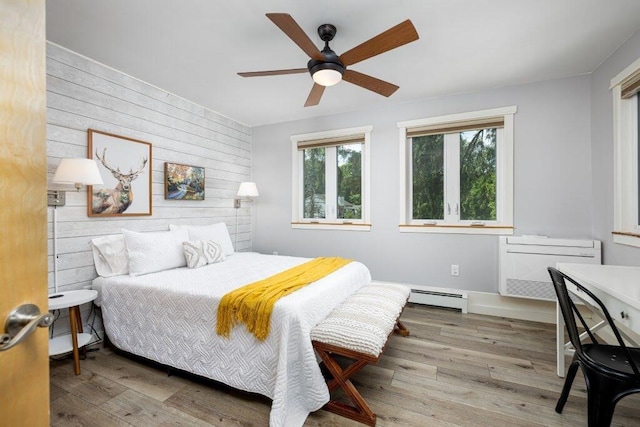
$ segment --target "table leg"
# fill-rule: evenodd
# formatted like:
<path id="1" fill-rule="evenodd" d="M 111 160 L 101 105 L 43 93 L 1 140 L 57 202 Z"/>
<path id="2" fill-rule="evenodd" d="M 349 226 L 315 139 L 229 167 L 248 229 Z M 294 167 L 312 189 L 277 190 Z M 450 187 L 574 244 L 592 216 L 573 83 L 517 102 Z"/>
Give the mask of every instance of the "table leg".
<path id="1" fill-rule="evenodd" d="M 74 372 L 77 376 L 81 374 L 80 367 L 78 343 L 77 339 L 79 315 L 79 310 L 78 306 L 69 307 L 69 315 L 70 321 L 71 335 L 73 350 L 74 368 Z M 80 325 L 80 331 L 81 329 L 81 323 Z"/>
<path id="2" fill-rule="evenodd" d="M 77 306 L 75 307 L 76 311 L 77 330 L 79 334 L 83 333 L 82 319 L 81 316 L 80 308 L 81 307 Z M 83 358 L 86 358 L 86 355 L 87 351 L 86 346 L 83 346 L 80 350 L 82 353 Z"/>

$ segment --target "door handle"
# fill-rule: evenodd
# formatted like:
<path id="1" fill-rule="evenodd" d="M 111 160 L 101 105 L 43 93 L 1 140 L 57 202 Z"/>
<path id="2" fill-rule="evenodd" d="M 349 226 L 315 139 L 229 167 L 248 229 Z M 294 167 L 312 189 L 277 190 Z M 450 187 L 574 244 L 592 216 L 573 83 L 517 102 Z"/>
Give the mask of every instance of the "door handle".
<path id="1" fill-rule="evenodd" d="M 53 322 L 53 316 L 48 312 L 41 314 L 39 308 L 33 304 L 23 304 L 12 311 L 7 318 L 5 325 L 5 333 L 0 336 L 0 352 L 7 350 L 15 346 L 21 342 L 27 337 L 38 327 L 49 327 Z"/>

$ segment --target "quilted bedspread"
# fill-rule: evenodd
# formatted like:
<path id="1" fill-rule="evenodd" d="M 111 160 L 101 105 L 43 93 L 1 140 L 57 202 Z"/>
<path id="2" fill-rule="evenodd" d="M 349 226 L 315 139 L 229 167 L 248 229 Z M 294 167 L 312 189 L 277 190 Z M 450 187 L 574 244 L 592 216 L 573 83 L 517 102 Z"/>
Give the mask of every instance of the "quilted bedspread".
<path id="1" fill-rule="evenodd" d="M 264 255 L 253 253 L 236 253 L 222 262 L 195 269 L 179 268 L 136 277 L 122 276 L 94 279 L 94 285 L 101 289 L 101 303 L 105 329 L 112 343 L 118 348 L 155 361 L 225 383 L 238 389 L 259 393 L 272 399 L 270 426 L 301 426 L 309 413 L 322 407 L 330 398 L 311 344 L 310 335 L 311 328 L 325 318 L 342 300 L 372 280 L 369 271 L 362 263 L 352 262 L 331 274 L 281 299 L 276 303 L 272 316 L 270 333 L 265 341 L 259 341 L 241 325 L 234 327 L 228 340 L 216 334 L 216 310 L 221 297 L 232 289 L 260 280 L 309 260 L 304 258 Z"/>

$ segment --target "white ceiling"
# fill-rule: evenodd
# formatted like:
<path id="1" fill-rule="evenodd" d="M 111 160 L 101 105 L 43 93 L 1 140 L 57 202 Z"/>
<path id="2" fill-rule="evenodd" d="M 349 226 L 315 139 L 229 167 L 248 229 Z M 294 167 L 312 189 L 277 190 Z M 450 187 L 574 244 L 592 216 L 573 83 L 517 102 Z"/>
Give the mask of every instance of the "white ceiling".
<path id="1" fill-rule="evenodd" d="M 255 126 L 401 103 L 424 98 L 590 73 L 640 27 L 640 0 L 632 0 L 293 0 L 47 0 L 47 39 L 72 50 L 248 125 Z M 302 107 L 313 84 L 309 74 L 248 78 L 238 77 L 237 72 L 306 67 L 308 57 L 264 15 L 271 12 L 289 13 L 320 49 L 323 45 L 315 31 L 320 24 L 331 23 L 337 27 L 337 34 L 330 47 L 339 54 L 409 18 L 417 29 L 420 40 L 354 65 L 353 69 L 401 86 L 395 94 L 387 98 L 345 82 L 326 89 L 319 106 Z"/>

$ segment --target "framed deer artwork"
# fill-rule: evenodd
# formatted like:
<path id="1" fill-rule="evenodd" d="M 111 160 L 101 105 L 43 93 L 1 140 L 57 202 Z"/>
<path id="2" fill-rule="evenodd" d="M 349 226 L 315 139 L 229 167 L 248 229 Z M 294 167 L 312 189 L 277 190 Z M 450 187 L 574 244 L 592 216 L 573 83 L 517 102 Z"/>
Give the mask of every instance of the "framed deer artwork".
<path id="1" fill-rule="evenodd" d="M 88 216 L 93 217 L 148 216 L 152 214 L 152 144 L 147 142 L 100 131 L 88 129 L 88 157 L 96 160 L 105 185 L 88 187 Z"/>

